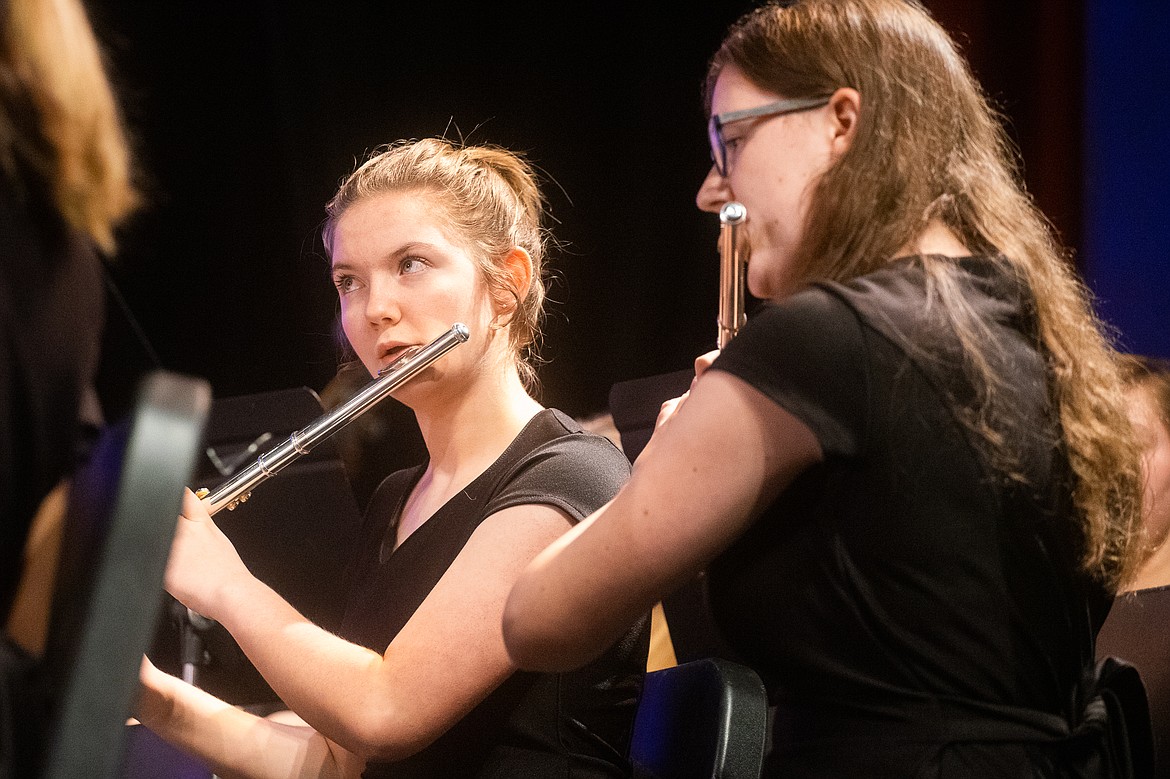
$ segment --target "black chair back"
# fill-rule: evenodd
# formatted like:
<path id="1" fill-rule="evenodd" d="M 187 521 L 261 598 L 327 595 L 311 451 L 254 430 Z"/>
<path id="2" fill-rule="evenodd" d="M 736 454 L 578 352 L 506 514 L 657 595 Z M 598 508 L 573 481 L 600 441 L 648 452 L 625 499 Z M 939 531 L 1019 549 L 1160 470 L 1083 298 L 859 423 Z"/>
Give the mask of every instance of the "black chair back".
<path id="1" fill-rule="evenodd" d="M 184 487 L 189 484 L 211 399 L 210 387 L 203 380 L 160 371 L 149 374 L 141 383 L 130 418 L 104 430 L 88 463 L 75 475 L 63 528 L 61 549 L 42 677 L 48 691 L 49 725 L 42 776 L 51 779 L 116 777 L 119 771 L 126 737 L 126 721 L 138 687 L 138 669 L 154 629 L 161 602 L 163 577 Z"/>
<path id="2" fill-rule="evenodd" d="M 636 715 L 630 753 L 635 777 L 650 779 L 758 779 L 762 770 L 765 751 L 767 722 L 767 696 L 760 678 L 750 668 L 724 659 L 707 658 L 648 673 Z"/>

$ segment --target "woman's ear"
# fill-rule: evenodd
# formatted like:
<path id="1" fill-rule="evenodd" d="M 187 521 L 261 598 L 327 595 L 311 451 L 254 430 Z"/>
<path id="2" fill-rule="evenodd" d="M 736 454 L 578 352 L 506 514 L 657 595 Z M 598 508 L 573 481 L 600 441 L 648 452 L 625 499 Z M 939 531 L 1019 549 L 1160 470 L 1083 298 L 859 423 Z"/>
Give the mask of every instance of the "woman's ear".
<path id="1" fill-rule="evenodd" d="M 834 161 L 844 155 L 851 146 L 856 136 L 861 109 L 861 94 L 853 88 L 839 88 L 831 96 L 828 104 L 830 120 L 831 144 L 830 151 Z"/>
<path id="2" fill-rule="evenodd" d="M 506 325 L 516 310 L 520 303 L 526 296 L 532 281 L 533 267 L 531 257 L 527 251 L 520 247 L 514 247 L 504 258 L 502 264 L 502 270 L 507 282 L 509 297 L 496 300 L 497 318 L 503 318 L 502 326 Z"/>

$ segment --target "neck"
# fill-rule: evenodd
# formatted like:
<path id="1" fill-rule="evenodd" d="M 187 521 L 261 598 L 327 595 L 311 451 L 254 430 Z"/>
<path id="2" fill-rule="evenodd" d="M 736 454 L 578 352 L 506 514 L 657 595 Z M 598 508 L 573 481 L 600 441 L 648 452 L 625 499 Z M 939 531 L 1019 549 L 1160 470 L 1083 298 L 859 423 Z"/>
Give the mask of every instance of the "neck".
<path id="1" fill-rule="evenodd" d="M 428 474 L 465 485 L 490 465 L 542 407 L 526 392 L 514 366 L 509 366 L 506 370 L 478 372 L 470 378 L 471 386 L 462 386 L 457 395 L 414 409 L 429 456 Z"/>
<path id="2" fill-rule="evenodd" d="M 396 546 L 400 544 L 452 497 L 467 486 L 494 463 L 541 407 L 525 390 L 514 365 L 510 363 L 504 370 L 470 370 L 456 392 L 448 396 L 433 393 L 413 407 L 429 454 L 429 464 L 412 491 L 399 518 L 396 533 Z"/>

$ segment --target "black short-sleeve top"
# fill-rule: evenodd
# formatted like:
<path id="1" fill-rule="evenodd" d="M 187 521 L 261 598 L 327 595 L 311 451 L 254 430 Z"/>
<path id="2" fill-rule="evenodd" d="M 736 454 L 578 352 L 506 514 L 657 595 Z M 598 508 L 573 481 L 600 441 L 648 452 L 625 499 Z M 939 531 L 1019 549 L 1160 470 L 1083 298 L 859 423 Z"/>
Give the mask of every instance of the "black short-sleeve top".
<path id="1" fill-rule="evenodd" d="M 392 474 L 378 488 L 367 511 L 361 547 L 340 632 L 344 638 L 382 653 L 450 566 L 480 523 L 495 512 L 517 505 L 545 504 L 554 506 L 579 521 L 611 499 L 629 475 L 629 461 L 608 439 L 583 431 L 574 420 L 550 408 L 537 414 L 493 465 L 460 492 L 394 549 L 395 522 L 407 497 L 426 465 Z M 516 672 L 438 740 L 414 756 L 393 764 L 369 763 L 365 777 L 608 777 L 628 775 L 626 753 L 648 647 L 648 620 L 642 622 L 594 663 L 571 673 L 551 674 Z"/>
<path id="2" fill-rule="evenodd" d="M 761 674 L 778 709 L 775 737 L 782 754 L 786 742 L 810 744 L 851 734 L 907 734 L 922 741 L 947 742 L 963 727 L 958 711 L 996 719 L 1006 710 L 1068 716 L 1072 690 L 1092 652 L 1085 624 L 1100 627 L 1109 597 L 1075 572 L 1079 532 L 1069 507 L 1069 474 L 1048 389 L 1046 366 L 1033 331 L 1030 298 L 994 258 L 972 258 L 946 263 L 945 282 L 956 286 L 978 326 L 974 331 L 998 380 L 995 426 L 1004 435 L 1020 478 L 1007 478 L 988 462 L 987 449 L 959 411 L 979 390 L 966 374 L 956 331 L 927 288 L 935 282 L 920 258 L 909 258 L 846 284 L 817 284 L 755 314 L 712 366 L 742 378 L 805 424 L 818 439 L 825 457 L 784 491 L 742 537 L 711 564 L 707 581 L 715 619 L 733 648 Z M 886 773 L 870 762 L 871 775 L 913 775 L 906 765 Z"/>

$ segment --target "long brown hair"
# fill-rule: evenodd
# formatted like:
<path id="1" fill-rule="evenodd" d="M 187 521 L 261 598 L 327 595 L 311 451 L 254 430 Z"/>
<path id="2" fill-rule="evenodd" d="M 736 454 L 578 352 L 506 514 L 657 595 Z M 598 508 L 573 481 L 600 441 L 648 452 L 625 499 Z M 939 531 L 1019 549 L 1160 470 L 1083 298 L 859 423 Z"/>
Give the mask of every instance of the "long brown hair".
<path id="1" fill-rule="evenodd" d="M 9 0 L 5 3 L 0 54 L 0 165 L 6 174 L 27 187 L 42 186 L 66 224 L 89 235 L 102 250 L 111 254 L 115 247 L 114 229 L 139 205 L 139 199 L 124 125 L 88 16 L 79 0 Z M 25 181 L 30 173 L 37 181 Z"/>
<path id="2" fill-rule="evenodd" d="M 517 153 L 491 145 L 458 145 L 444 139 L 430 138 L 401 142 L 378 149 L 344 181 L 326 207 L 328 216 L 322 233 L 326 251 L 331 252 L 335 227 L 342 214 L 354 203 L 385 192 L 417 190 L 433 194 L 435 202 L 442 207 L 457 237 L 471 246 L 490 294 L 500 308 L 512 308 L 507 327 L 510 345 L 516 357 L 521 378 L 530 390 L 535 388 L 535 363 L 545 292 L 543 273 L 546 233 L 540 225 L 545 206 L 534 169 Z M 532 265 L 531 280 L 526 290 L 516 289 L 514 280 L 501 262 L 516 246 L 528 252 Z"/>
<path id="3" fill-rule="evenodd" d="M 1074 501 L 1079 513 L 1083 570 L 1114 587 L 1134 572 L 1139 556 L 1141 501 L 1140 454 L 1125 413 L 1116 355 L 1092 310 L 1088 293 L 1019 179 L 1017 156 L 998 117 L 951 39 L 922 6 L 912 0 L 800 0 L 795 3 L 766 5 L 746 14 L 732 28 L 709 65 L 707 99 L 722 68 L 732 64 L 759 87 L 791 99 L 828 94 L 847 86 L 861 93 L 861 115 L 853 144 L 815 185 L 797 263 L 803 279 L 847 280 L 874 271 L 894 259 L 901 248 L 911 244 L 933 218 L 942 221 L 975 253 L 991 256 L 1030 290 L 1034 300 L 1040 348 L 1048 361 L 1051 398 L 1058 409 L 1065 447 L 1075 478 Z M 976 385 L 977 400 L 965 418 L 986 443 L 993 463 L 1012 477 L 1012 454 L 994 422 L 999 382 L 982 350 L 979 321 L 963 300 L 944 259 L 924 258 L 931 294 L 958 333 Z"/>

